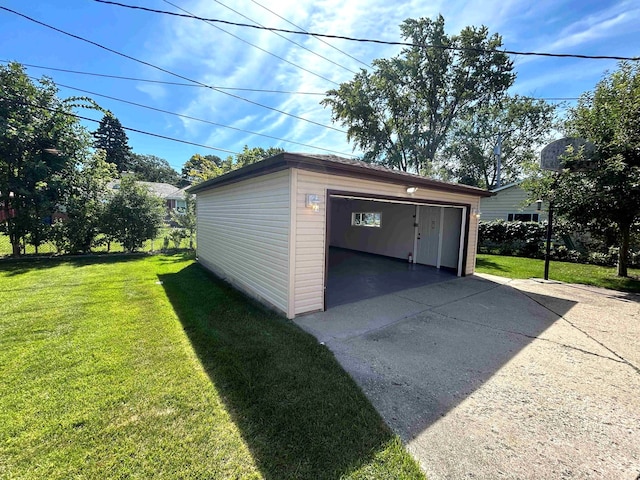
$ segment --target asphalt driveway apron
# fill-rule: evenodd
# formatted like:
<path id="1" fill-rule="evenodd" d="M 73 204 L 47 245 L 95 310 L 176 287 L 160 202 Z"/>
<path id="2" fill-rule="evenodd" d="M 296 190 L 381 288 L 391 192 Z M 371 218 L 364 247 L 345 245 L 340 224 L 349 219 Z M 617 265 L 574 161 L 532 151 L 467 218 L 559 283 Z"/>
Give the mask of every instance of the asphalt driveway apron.
<path id="1" fill-rule="evenodd" d="M 484 275 L 463 278 L 407 290 L 338 307 L 296 319 L 296 323 L 324 342 L 360 386 L 393 430 L 400 435 L 430 478 L 592 478 L 635 479 L 640 473 L 640 296 L 581 286 L 506 279 Z"/>

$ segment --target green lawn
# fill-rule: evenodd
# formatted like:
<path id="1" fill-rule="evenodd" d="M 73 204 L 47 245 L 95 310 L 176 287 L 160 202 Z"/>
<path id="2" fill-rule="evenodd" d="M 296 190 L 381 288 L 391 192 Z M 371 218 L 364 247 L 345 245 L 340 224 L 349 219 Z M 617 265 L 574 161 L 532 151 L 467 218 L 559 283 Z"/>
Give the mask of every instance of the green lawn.
<path id="1" fill-rule="evenodd" d="M 623 291 L 640 292 L 640 269 L 629 269 L 629 278 L 616 277 L 616 268 L 563 262 L 557 262 L 551 261 L 549 271 L 549 279 L 570 283 L 584 284 Z M 490 274 L 512 278 L 544 278 L 544 260 L 506 256 L 477 254 L 476 272 Z"/>
<path id="2" fill-rule="evenodd" d="M 418 467 L 329 351 L 290 322 L 260 308 L 229 287 L 211 277 L 188 256 L 170 256 L 39 260 L 35 261 L 0 262 L 0 478 L 43 479 L 92 478 L 310 478 L 423 478 Z"/>

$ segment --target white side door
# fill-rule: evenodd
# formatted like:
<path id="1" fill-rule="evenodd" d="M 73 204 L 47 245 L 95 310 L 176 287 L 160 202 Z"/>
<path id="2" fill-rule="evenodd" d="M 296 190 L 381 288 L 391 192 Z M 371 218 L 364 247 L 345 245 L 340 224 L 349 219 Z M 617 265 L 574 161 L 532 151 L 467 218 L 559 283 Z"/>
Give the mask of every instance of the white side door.
<path id="1" fill-rule="evenodd" d="M 417 237 L 416 263 L 435 266 L 438 266 L 438 258 L 440 238 L 442 207 L 419 206 Z"/>

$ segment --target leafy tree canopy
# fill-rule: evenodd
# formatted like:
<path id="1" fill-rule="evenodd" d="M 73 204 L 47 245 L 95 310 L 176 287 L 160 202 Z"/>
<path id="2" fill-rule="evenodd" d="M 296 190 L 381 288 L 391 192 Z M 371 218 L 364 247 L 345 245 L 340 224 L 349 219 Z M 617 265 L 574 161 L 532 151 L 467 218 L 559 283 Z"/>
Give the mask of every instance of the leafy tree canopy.
<path id="1" fill-rule="evenodd" d="M 219 157 L 215 155 L 208 155 L 204 156 L 199 154 L 194 154 L 183 166 L 181 173 L 181 177 L 184 182 L 188 184 L 196 184 L 209 178 L 213 178 L 222 174 L 222 166 L 223 160 Z"/>
<path id="2" fill-rule="evenodd" d="M 106 205 L 101 223 L 104 232 L 110 240 L 115 240 L 121 243 L 127 252 L 132 252 L 140 248 L 146 240 L 155 238 L 163 224 L 164 210 L 164 204 L 162 200 L 149 192 L 147 188 L 139 183 L 131 176 L 125 176 L 120 183 L 120 187 Z"/>
<path id="3" fill-rule="evenodd" d="M 513 64 L 506 54 L 499 51 L 503 41 L 498 34 L 490 35 L 486 27 L 466 27 L 457 35 L 446 35 L 444 18 L 440 15 L 435 21 L 425 18 L 405 20 L 400 26 L 403 39 L 418 46 L 404 48 L 399 55 L 390 59 L 373 60 L 373 72 L 363 70 L 338 88 L 327 92 L 327 97 L 320 103 L 332 108 L 332 118 L 348 128 L 348 139 L 365 152 L 365 160 L 379 162 L 393 168 L 425 174 L 431 170 L 432 163 L 445 141 L 453 122 L 470 108 L 502 96 L 514 81 Z"/>
<path id="4" fill-rule="evenodd" d="M 640 65 L 622 62 L 616 71 L 603 78 L 596 86 L 595 90 L 582 95 L 576 107 L 570 111 L 567 129 L 570 135 L 583 138 L 594 143 L 596 148 L 595 157 L 585 169 L 582 151 L 569 151 L 565 156 L 565 170 L 559 174 L 544 174 L 524 185 L 532 192 L 532 196 L 541 196 L 552 201 L 558 212 L 583 225 L 599 236 L 613 230 L 618 239 L 619 251 L 618 276 L 627 276 L 627 270 L 630 233 L 640 220 Z"/>
<path id="5" fill-rule="evenodd" d="M 444 156 L 453 178 L 462 183 L 489 189 L 497 187 L 497 149 L 500 148 L 501 158 L 501 185 L 512 182 L 522 177 L 526 165 L 535 161 L 537 150 L 548 142 L 549 136 L 554 126 L 556 107 L 544 101 L 516 95 L 489 102 L 467 111 L 457 119 L 453 126 L 451 138 L 447 143 Z"/>
<path id="6" fill-rule="evenodd" d="M 178 185 L 181 179 L 177 171 L 173 169 L 167 160 L 153 155 L 144 155 L 132 153 L 130 162 L 129 171 L 133 172 L 137 180 L 142 181 L 168 183 L 174 185 Z"/>
<path id="7" fill-rule="evenodd" d="M 106 162 L 115 164 L 118 172 L 122 172 L 126 171 L 130 168 L 131 158 L 131 149 L 128 143 L 128 138 L 125 131 L 120 122 L 111 112 L 107 112 L 101 120 L 98 128 L 94 133 L 94 148 L 106 151 Z"/>
<path id="8" fill-rule="evenodd" d="M 54 240 L 60 250 L 65 250 L 71 253 L 83 253 L 90 252 L 92 247 L 96 245 L 96 240 L 101 228 L 101 221 L 108 196 L 108 182 L 117 176 L 117 171 L 114 164 L 106 163 L 104 150 L 98 150 L 81 164 L 67 179 L 63 202 L 66 218 L 54 224 Z"/>
<path id="9" fill-rule="evenodd" d="M 93 108 L 89 99 L 73 97 L 63 100 L 57 97 L 58 90 L 50 79 L 44 78 L 35 83 L 30 80 L 20 64 L 11 63 L 0 67 L 0 192 L 0 204 L 10 218 L 0 225 L 0 231 L 9 235 L 14 255 L 20 255 L 20 244 L 27 236 L 36 247 L 44 240 L 46 226 L 42 219 L 51 215 L 57 207 L 66 178 L 81 161 L 88 155 L 89 137 L 72 112 L 73 106 L 87 106 Z"/>
<path id="10" fill-rule="evenodd" d="M 236 155 L 234 159 L 228 156 L 227 161 L 232 161 L 232 165 L 231 169 L 237 169 L 255 163 L 284 152 L 284 149 L 276 147 L 270 147 L 266 149 L 259 147 L 250 148 L 246 145 L 245 145 L 242 152 Z"/>
<path id="11" fill-rule="evenodd" d="M 198 154 L 193 155 L 184 165 L 182 171 L 182 178 L 194 184 L 222 175 L 231 171 L 260 161 L 285 151 L 283 149 L 275 147 L 270 147 L 266 149 L 259 147 L 250 148 L 245 145 L 242 152 L 234 156 L 229 156 L 223 160 L 214 155 L 203 156 Z"/>

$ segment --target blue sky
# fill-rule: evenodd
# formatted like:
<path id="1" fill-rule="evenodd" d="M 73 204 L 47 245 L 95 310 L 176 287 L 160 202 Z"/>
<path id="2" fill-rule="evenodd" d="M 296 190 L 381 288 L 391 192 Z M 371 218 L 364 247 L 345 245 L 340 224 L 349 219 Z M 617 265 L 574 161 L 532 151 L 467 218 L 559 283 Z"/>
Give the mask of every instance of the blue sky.
<path id="1" fill-rule="evenodd" d="M 201 21 L 125 9 L 88 0 L 29 0 L 0 0 L 0 4 L 41 21 L 200 82 L 213 86 L 297 92 L 322 93 L 353 77 L 353 73 L 375 58 L 389 57 L 399 53 L 399 47 L 334 40 L 326 40 L 345 54 L 312 37 L 284 35 L 308 49 L 302 48 L 270 32 L 223 25 L 215 27 Z M 447 32 L 456 34 L 466 25 L 484 25 L 503 36 L 504 45 L 508 50 L 628 56 L 640 56 L 640 4 L 637 0 L 623 1 L 502 0 L 498 1 L 414 0 L 394 4 L 386 0 L 255 0 L 171 0 L 171 3 L 200 16 L 252 24 L 246 17 L 269 27 L 296 29 L 260 5 L 309 31 L 392 41 L 401 41 L 398 26 L 405 18 L 445 16 Z M 239 129 L 282 139 L 278 140 L 146 109 L 61 87 L 60 96 L 88 95 L 115 114 L 125 126 L 236 152 L 245 146 L 278 146 L 293 152 L 328 153 L 314 146 L 349 155 L 355 153 L 343 133 L 276 112 L 207 88 L 166 85 L 86 76 L 28 67 L 30 76 L 49 75 L 55 82 Z M 0 59 L 50 67 L 181 83 L 185 81 L 53 31 L 0 10 Z M 616 61 L 565 59 L 513 56 L 517 78 L 511 92 L 536 97 L 575 97 L 593 88 L 606 71 L 616 69 Z M 343 127 L 331 123 L 330 111 L 318 104 L 323 95 L 272 93 L 226 90 L 235 95 L 335 129 Z M 136 153 L 157 155 L 168 160 L 177 171 L 193 153 L 214 154 L 224 158 L 229 154 L 128 132 L 131 147 Z M 127 3 L 163 10 L 180 11 L 165 0 L 122 0 Z M 88 110 L 77 113 L 100 120 L 101 113 Z M 291 63 L 284 61 L 245 43 L 249 42 Z M 97 124 L 85 123 L 93 131 Z"/>

